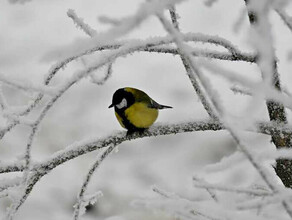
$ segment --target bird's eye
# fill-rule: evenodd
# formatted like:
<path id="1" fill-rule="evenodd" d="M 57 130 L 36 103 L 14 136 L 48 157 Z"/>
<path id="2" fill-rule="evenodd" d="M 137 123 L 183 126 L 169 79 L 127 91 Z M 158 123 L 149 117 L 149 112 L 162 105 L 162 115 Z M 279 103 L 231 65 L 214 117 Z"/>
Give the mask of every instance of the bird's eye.
<path id="1" fill-rule="evenodd" d="M 127 106 L 127 101 L 124 97 L 121 102 L 115 106 L 119 109 L 121 109 Z"/>

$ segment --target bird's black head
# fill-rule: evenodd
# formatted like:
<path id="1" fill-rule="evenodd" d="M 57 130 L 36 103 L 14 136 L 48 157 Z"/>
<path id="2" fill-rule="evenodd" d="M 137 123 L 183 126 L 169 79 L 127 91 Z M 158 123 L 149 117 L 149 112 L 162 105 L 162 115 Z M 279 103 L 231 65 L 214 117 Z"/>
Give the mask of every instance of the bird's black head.
<path id="1" fill-rule="evenodd" d="M 122 89 L 118 89 L 114 94 L 112 100 L 112 104 L 108 108 L 115 107 L 115 110 L 124 110 L 133 104 L 134 104 L 135 100 L 135 99 L 132 93 L 131 92 L 127 92 L 124 88 L 120 88 Z"/>

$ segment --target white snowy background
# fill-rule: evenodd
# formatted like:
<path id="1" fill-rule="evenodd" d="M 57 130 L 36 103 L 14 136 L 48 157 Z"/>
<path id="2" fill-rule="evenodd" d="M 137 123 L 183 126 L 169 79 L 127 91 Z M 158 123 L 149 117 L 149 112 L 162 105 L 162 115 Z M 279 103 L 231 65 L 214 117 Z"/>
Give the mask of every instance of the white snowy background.
<path id="1" fill-rule="evenodd" d="M 208 116 L 195 93 L 178 56 L 140 52 L 116 60 L 113 65 L 113 75 L 104 85 L 98 86 L 88 77 L 76 84 L 59 99 L 50 110 L 43 121 L 32 147 L 32 160 L 42 161 L 54 153 L 77 141 L 90 137 L 100 137 L 122 129 L 116 120 L 112 109 L 108 109 L 113 94 L 116 89 L 127 86 L 142 89 L 159 103 L 173 106 L 173 109 L 161 111 L 156 123 L 161 124 L 207 119 Z M 145 138 L 121 144 L 115 152 L 106 159 L 94 175 L 89 185 L 89 192 L 103 191 L 103 195 L 83 219 L 105 219 L 110 220 L 133 219 L 175 219 L 160 212 L 145 211 L 131 206 L 131 201 L 138 198 L 155 198 L 159 196 L 150 189 L 153 185 L 190 199 L 200 199 L 207 192 L 193 188 L 192 175 L 201 173 L 207 167 L 222 160 L 236 151 L 236 145 L 230 136 L 226 131 L 205 131 L 151 138 Z M 0 73 L 12 79 L 40 84 L 53 64 L 62 59 L 78 39 L 90 39 L 82 30 L 78 29 L 67 15 L 68 9 L 73 9 L 77 15 L 98 32 L 107 31 L 112 26 L 99 22 L 98 17 L 104 15 L 118 19 L 135 13 L 142 1 L 138 0 L 85 0 L 38 0 L 30 1 L 25 4 L 12 4 L 8 1 L 2 0 L 0 4 Z M 63 164 L 41 179 L 17 214 L 15 219 L 38 219 L 51 220 L 71 218 L 78 193 L 86 173 L 96 157 L 98 152 L 93 152 Z M 244 1 L 224 0 L 216 1 L 211 7 L 207 7 L 202 0 L 183 2 L 177 6 L 181 31 L 217 35 L 227 39 L 244 51 L 253 51 L 249 40 L 249 22 L 246 14 Z M 289 90 L 292 84 L 291 63 L 287 54 L 292 50 L 291 41 L 292 34 L 274 11 L 271 16 L 276 52 L 279 61 L 279 70 L 283 87 Z M 226 161 L 227 170 L 218 173 L 204 172 L 204 178 L 212 182 L 227 183 L 237 186 L 246 186 L 258 181 L 258 175 L 247 162 L 230 163 Z M 234 93 L 229 89 L 232 85 L 222 78 L 211 74 L 207 76 L 215 90 L 220 92 L 222 103 L 227 113 L 242 120 L 247 114 L 249 97 Z M 29 134 L 26 125 L 19 125 L 6 135 L 0 142 L 0 162 L 15 161 L 23 155 Z M 126 39 L 135 38 L 145 39 L 156 36 L 165 36 L 166 32 L 157 18 L 153 16 L 147 19 L 132 32 L 122 37 Z M 52 86 L 59 86 L 74 73 L 97 59 L 97 55 L 81 60 L 73 61 L 53 79 Z M 223 61 L 216 61 L 216 63 L 252 79 L 261 79 L 260 73 L 255 65 L 241 62 Z M 1 88 L 10 106 L 23 106 L 31 99 L 30 93 L 22 93 L 17 89 L 6 85 Z M 244 140 L 256 149 L 273 148 L 269 136 L 246 132 L 243 136 Z M 262 101 L 253 113 L 257 119 L 267 120 L 266 107 Z M 4 214 L 10 199 L 0 199 L 0 213 Z M 6 123 L 6 119 L 0 116 L 0 127 Z M 104 70 L 94 73 L 99 77 L 104 75 Z M 205 44 L 196 44 L 195 48 L 204 48 Z M 291 5 L 286 9 L 287 13 L 292 12 Z"/>

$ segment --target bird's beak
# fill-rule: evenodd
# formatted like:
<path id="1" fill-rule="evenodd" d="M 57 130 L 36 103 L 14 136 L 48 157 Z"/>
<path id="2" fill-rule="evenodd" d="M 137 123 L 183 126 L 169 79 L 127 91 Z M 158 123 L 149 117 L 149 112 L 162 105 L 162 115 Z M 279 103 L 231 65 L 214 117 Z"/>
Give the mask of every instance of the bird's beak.
<path id="1" fill-rule="evenodd" d="M 111 108 L 115 105 L 112 104 L 107 108 Z"/>

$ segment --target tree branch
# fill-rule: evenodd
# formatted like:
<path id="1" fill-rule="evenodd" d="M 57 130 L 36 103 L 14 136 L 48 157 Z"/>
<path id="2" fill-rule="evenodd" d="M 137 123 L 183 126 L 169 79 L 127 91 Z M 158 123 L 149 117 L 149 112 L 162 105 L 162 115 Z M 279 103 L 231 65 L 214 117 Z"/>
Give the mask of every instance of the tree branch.
<path id="1" fill-rule="evenodd" d="M 188 60 L 185 57 L 180 51 L 179 47 L 178 49 L 179 55 L 181 59 L 187 74 L 194 89 L 205 109 L 210 117 L 215 120 L 218 120 L 216 113 L 214 111 L 213 107 L 209 101 L 204 94 L 204 93 L 196 77 L 194 76 L 193 71 L 193 70 L 189 64 Z M 177 15 L 174 6 L 169 10 L 173 26 L 180 34 L 179 25 L 177 19 Z"/>
<path id="2" fill-rule="evenodd" d="M 268 12 L 262 12 L 258 9 L 251 7 L 251 3 L 250 0 L 245 0 L 246 5 L 251 26 L 253 27 L 260 37 L 264 38 L 267 37 L 265 33 L 271 30 L 265 31 L 259 28 L 262 23 L 265 27 L 268 20 L 265 16 L 260 15 Z M 275 169 L 276 172 L 286 187 L 292 188 L 292 177 L 291 173 L 292 167 L 292 160 L 278 159 Z M 288 123 L 284 106 L 280 103 L 273 101 L 267 101 L 266 104 L 270 119 L 272 121 L 285 124 Z M 272 55 L 271 60 L 265 60 L 270 62 L 267 63 L 272 66 L 271 81 L 272 85 L 278 90 L 281 91 L 280 77 L 278 72 L 276 56 L 273 51 L 271 55 Z M 280 136 L 276 135 L 272 135 L 272 140 L 277 148 L 291 148 L 292 146 L 291 139 L 291 135 Z M 267 57 L 262 52 L 262 55 L 260 50 L 257 51 L 259 58 L 257 62 L 261 70 L 263 78 L 270 73 L 266 72 L 267 68 L 261 68 L 261 64 L 259 61 Z M 265 45 L 268 47 L 272 47 L 272 45 Z"/>

